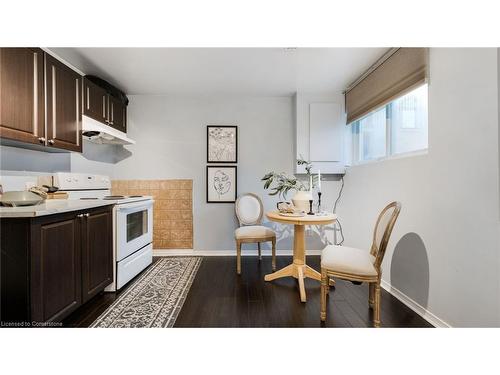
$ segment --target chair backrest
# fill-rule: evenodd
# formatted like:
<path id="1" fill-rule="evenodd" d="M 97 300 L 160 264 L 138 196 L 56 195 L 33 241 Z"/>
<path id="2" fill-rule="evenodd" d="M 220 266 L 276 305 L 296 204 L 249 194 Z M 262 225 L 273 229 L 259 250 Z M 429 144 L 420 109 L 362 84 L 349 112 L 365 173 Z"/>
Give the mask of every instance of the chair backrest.
<path id="1" fill-rule="evenodd" d="M 240 226 L 247 225 L 257 225 L 261 224 L 263 213 L 263 205 L 261 199 L 256 194 L 250 193 L 246 193 L 239 196 L 236 201 L 235 206 L 236 215 L 239 221 Z"/>
<path id="2" fill-rule="evenodd" d="M 373 235 L 373 241 L 370 253 L 375 257 L 375 264 L 376 269 L 380 269 L 392 231 L 401 209 L 401 202 L 392 202 L 385 207 L 378 216 Z"/>

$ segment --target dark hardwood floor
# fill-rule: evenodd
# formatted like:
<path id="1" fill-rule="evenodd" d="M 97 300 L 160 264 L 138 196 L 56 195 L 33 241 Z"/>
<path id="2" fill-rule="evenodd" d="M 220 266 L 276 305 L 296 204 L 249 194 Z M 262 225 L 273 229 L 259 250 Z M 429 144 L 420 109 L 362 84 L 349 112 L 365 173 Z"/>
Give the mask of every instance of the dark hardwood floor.
<path id="1" fill-rule="evenodd" d="M 257 257 L 242 257 L 242 276 L 235 275 L 235 257 L 205 257 L 202 263 L 174 327 L 372 327 L 372 313 L 368 306 L 368 285 L 356 285 L 338 279 L 336 286 L 331 288 L 328 303 L 328 318 L 325 324 L 321 324 L 319 317 L 320 307 L 320 289 L 319 282 L 306 279 L 307 303 L 300 302 L 296 279 L 284 278 L 269 282 L 264 282 L 264 275 L 271 272 L 271 257 L 264 257 L 260 263 Z M 382 327 L 430 327 L 431 325 L 383 289 L 381 311 Z M 96 297 L 71 315 L 62 324 L 66 327 L 87 327 L 116 299 L 119 293 L 105 293 Z M 319 271 L 319 256 L 308 256 L 307 263 Z M 277 257 L 277 269 L 285 266 L 291 262 L 292 257 Z"/>

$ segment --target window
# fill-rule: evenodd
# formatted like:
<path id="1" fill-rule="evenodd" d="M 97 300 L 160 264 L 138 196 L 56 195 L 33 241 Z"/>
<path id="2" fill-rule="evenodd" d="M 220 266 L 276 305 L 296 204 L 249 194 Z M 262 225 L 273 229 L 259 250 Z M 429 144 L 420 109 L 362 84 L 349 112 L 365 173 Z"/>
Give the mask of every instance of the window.
<path id="1" fill-rule="evenodd" d="M 426 149 L 428 145 L 428 119 L 427 96 L 428 90 L 427 85 L 424 85 L 395 100 L 352 124 L 353 138 L 354 162 L 360 162 L 381 159 L 391 156 Z"/>

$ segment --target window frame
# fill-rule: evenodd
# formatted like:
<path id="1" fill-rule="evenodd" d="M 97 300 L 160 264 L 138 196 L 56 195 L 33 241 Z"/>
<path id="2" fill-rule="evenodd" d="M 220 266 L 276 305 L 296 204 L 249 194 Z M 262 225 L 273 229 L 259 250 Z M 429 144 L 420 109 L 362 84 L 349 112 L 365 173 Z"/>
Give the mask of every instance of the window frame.
<path id="1" fill-rule="evenodd" d="M 353 127 L 351 131 L 352 137 L 352 164 L 353 166 L 373 163 L 382 161 L 402 158 L 414 156 L 427 155 L 429 147 L 428 136 L 427 132 L 427 147 L 409 151 L 393 154 L 392 145 L 392 111 L 393 103 L 401 97 L 408 94 L 422 86 L 419 85 L 406 93 L 394 99 L 387 104 L 374 110 L 367 115 L 348 125 Z M 385 123 L 386 139 L 385 155 L 377 158 L 362 160 L 360 158 L 360 121 L 385 107 L 386 109 L 386 119 Z M 428 110 L 427 113 L 427 128 L 429 123 L 428 120 Z M 427 95 L 428 93 L 428 86 L 426 82 L 427 90 Z M 427 96 L 427 102 L 428 100 L 428 95 Z"/>

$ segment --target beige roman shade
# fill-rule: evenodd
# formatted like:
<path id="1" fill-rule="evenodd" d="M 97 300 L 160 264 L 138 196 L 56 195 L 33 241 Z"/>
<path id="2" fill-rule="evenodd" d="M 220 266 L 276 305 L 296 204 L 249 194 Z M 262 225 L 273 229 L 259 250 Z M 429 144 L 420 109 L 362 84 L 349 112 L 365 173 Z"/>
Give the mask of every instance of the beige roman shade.
<path id="1" fill-rule="evenodd" d="M 348 88 L 345 93 L 345 101 L 347 116 L 347 125 L 361 118 L 376 109 L 401 96 L 413 88 L 426 82 L 428 77 L 428 48 L 396 48 L 391 50 L 385 55 L 363 75 Z"/>

